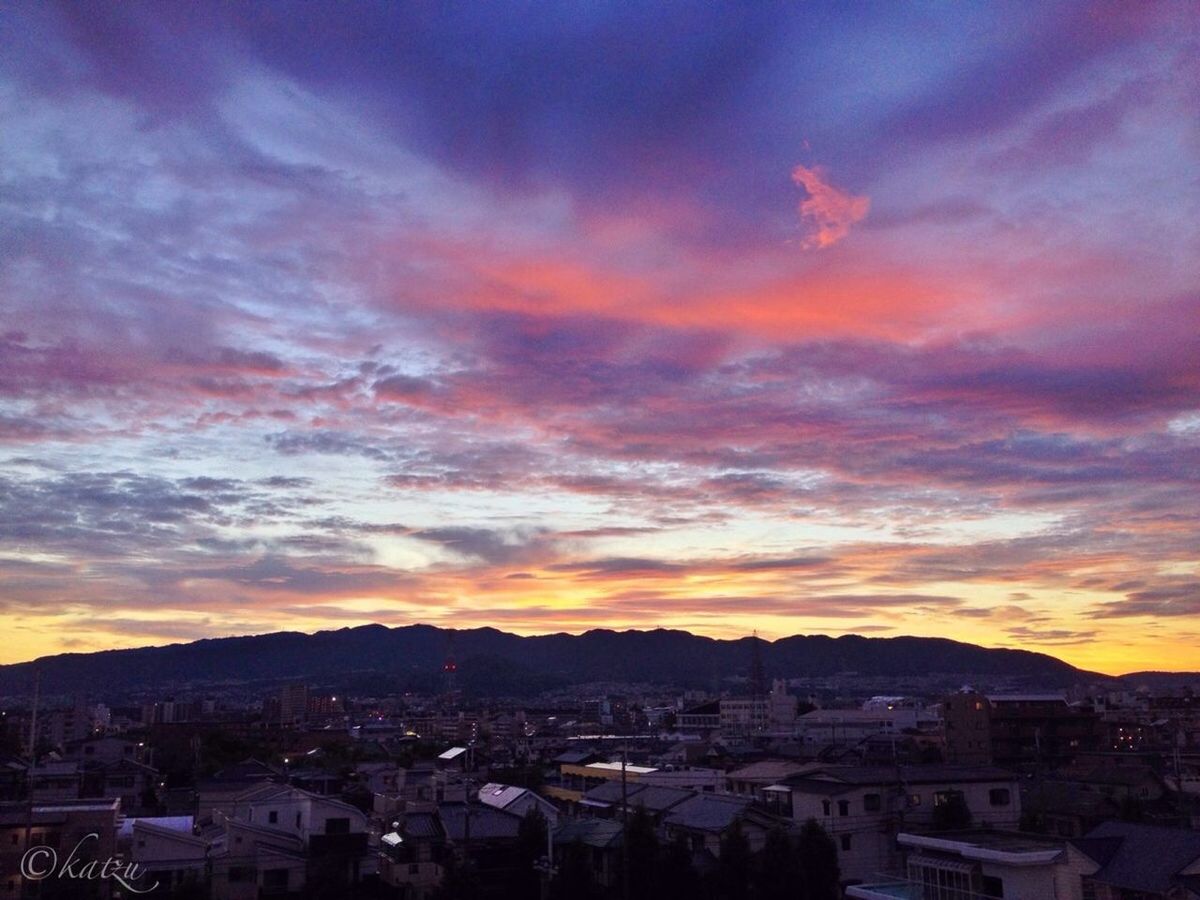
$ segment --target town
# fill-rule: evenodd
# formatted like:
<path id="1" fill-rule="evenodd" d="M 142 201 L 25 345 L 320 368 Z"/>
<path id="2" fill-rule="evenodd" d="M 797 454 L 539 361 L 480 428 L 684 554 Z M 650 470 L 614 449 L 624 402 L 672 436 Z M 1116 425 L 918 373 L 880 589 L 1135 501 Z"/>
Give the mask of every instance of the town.
<path id="1" fill-rule="evenodd" d="M 757 653 L 744 674 L 710 690 L 605 682 L 510 699 L 472 698 L 459 689 L 460 665 L 448 656 L 431 693 L 343 694 L 304 681 L 213 686 L 175 695 L 107 698 L 96 688 L 72 697 L 8 698 L 0 775 L 0 890 L 13 897 L 113 897 L 144 890 L 161 896 L 237 900 L 256 898 L 670 898 L 916 900 L 1041 900 L 1176 900 L 1200 895 L 1200 697 L 1192 687 L 1046 690 L 982 683 L 945 691 L 935 679 L 893 679 L 893 694 L 879 680 L 855 675 L 768 681 Z M 135 865 L 133 892 L 112 880 L 30 879 L 19 874 L 30 847 L 72 848 L 89 834 L 88 857 Z"/>

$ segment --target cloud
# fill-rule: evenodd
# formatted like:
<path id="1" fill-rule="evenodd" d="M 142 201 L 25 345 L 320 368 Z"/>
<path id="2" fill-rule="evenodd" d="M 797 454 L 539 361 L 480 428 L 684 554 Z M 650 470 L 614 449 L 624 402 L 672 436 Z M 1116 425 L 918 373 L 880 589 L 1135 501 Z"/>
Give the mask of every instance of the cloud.
<path id="1" fill-rule="evenodd" d="M 792 171 L 792 180 L 809 194 L 799 205 L 800 217 L 810 226 L 811 232 L 805 242 L 804 247 L 822 249 L 831 246 L 847 236 L 852 226 L 866 217 L 870 207 L 870 199 L 864 196 L 855 196 L 837 188 L 830 183 L 825 168 L 817 166 L 811 168 L 798 164 Z"/>

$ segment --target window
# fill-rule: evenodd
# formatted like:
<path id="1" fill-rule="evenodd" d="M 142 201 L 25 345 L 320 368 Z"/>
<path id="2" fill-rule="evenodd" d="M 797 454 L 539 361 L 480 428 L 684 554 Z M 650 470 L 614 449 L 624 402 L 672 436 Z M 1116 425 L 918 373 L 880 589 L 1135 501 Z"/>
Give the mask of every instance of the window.
<path id="1" fill-rule="evenodd" d="M 984 875 L 982 878 L 982 892 L 985 897 L 992 898 L 1004 898 L 1004 893 L 1003 882 L 1001 878 L 993 876 Z"/>
<path id="2" fill-rule="evenodd" d="M 420 863 L 413 863 L 409 865 L 409 874 L 415 876 L 420 874 Z"/>
<path id="3" fill-rule="evenodd" d="M 852 837 L 850 834 L 844 834 L 840 836 L 840 849 L 843 851 L 851 851 Z"/>
<path id="4" fill-rule="evenodd" d="M 295 816 L 295 825 L 296 829 L 300 829 L 302 820 L 301 813 L 298 811 Z"/>
<path id="5" fill-rule="evenodd" d="M 909 794 L 909 806 L 920 806 L 922 803 L 922 798 L 920 794 Z"/>
<path id="6" fill-rule="evenodd" d="M 831 801 L 827 799 L 822 801 L 823 814 L 827 816 L 831 815 Z"/>
<path id="7" fill-rule="evenodd" d="M 233 883 L 248 882 L 255 881 L 257 875 L 256 871 L 253 867 L 243 866 L 231 866 L 228 871 L 228 882 Z"/>
<path id="8" fill-rule="evenodd" d="M 961 791 L 951 790 L 939 791 L 934 793 L 934 806 L 941 806 L 952 802 L 956 797 L 961 799 L 962 795 Z"/>
<path id="9" fill-rule="evenodd" d="M 344 834 L 350 834 L 350 818 L 327 818 L 325 824 L 325 835 Z"/>
<path id="10" fill-rule="evenodd" d="M 864 794 L 864 810 L 867 812 L 877 812 L 881 810 L 882 806 L 880 794 Z"/>
<path id="11" fill-rule="evenodd" d="M 989 801 L 991 806 L 1008 806 L 1011 802 L 1011 794 L 1009 788 L 994 788 L 989 791 Z"/>
<path id="12" fill-rule="evenodd" d="M 278 823 L 278 810 L 270 810 L 268 813 L 268 824 L 274 824 Z"/>
<path id="13" fill-rule="evenodd" d="M 849 800 L 840 800 L 838 803 L 839 816 L 845 816 L 849 815 Z"/>

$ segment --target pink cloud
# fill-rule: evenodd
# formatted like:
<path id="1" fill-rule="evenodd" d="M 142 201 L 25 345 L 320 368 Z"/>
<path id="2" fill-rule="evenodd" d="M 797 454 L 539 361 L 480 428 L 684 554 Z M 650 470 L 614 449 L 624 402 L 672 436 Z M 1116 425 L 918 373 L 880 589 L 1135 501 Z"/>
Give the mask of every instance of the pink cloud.
<path id="1" fill-rule="evenodd" d="M 851 226 L 865 218 L 871 202 L 867 196 L 855 196 L 839 189 L 828 182 L 828 174 L 823 167 L 815 166 L 811 168 L 798 164 L 792 172 L 792 180 L 809 194 L 799 205 L 800 216 L 813 230 L 805 241 L 804 247 L 819 249 L 829 247 L 849 234 Z"/>

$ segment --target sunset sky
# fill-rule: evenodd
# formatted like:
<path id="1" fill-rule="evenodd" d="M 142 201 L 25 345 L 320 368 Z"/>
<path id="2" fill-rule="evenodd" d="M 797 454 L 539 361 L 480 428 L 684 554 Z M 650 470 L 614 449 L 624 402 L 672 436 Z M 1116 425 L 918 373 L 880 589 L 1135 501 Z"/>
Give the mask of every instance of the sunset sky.
<path id="1" fill-rule="evenodd" d="M 1101 672 L 1200 667 L 1200 5 L 1178 4 L 287 4 L 15 3 L 0 8 L 0 625 L 0 661 L 224 635 L 416 622 L 523 632 L 666 626 L 722 637 L 803 633 L 918 634 L 1039 650 Z"/>

